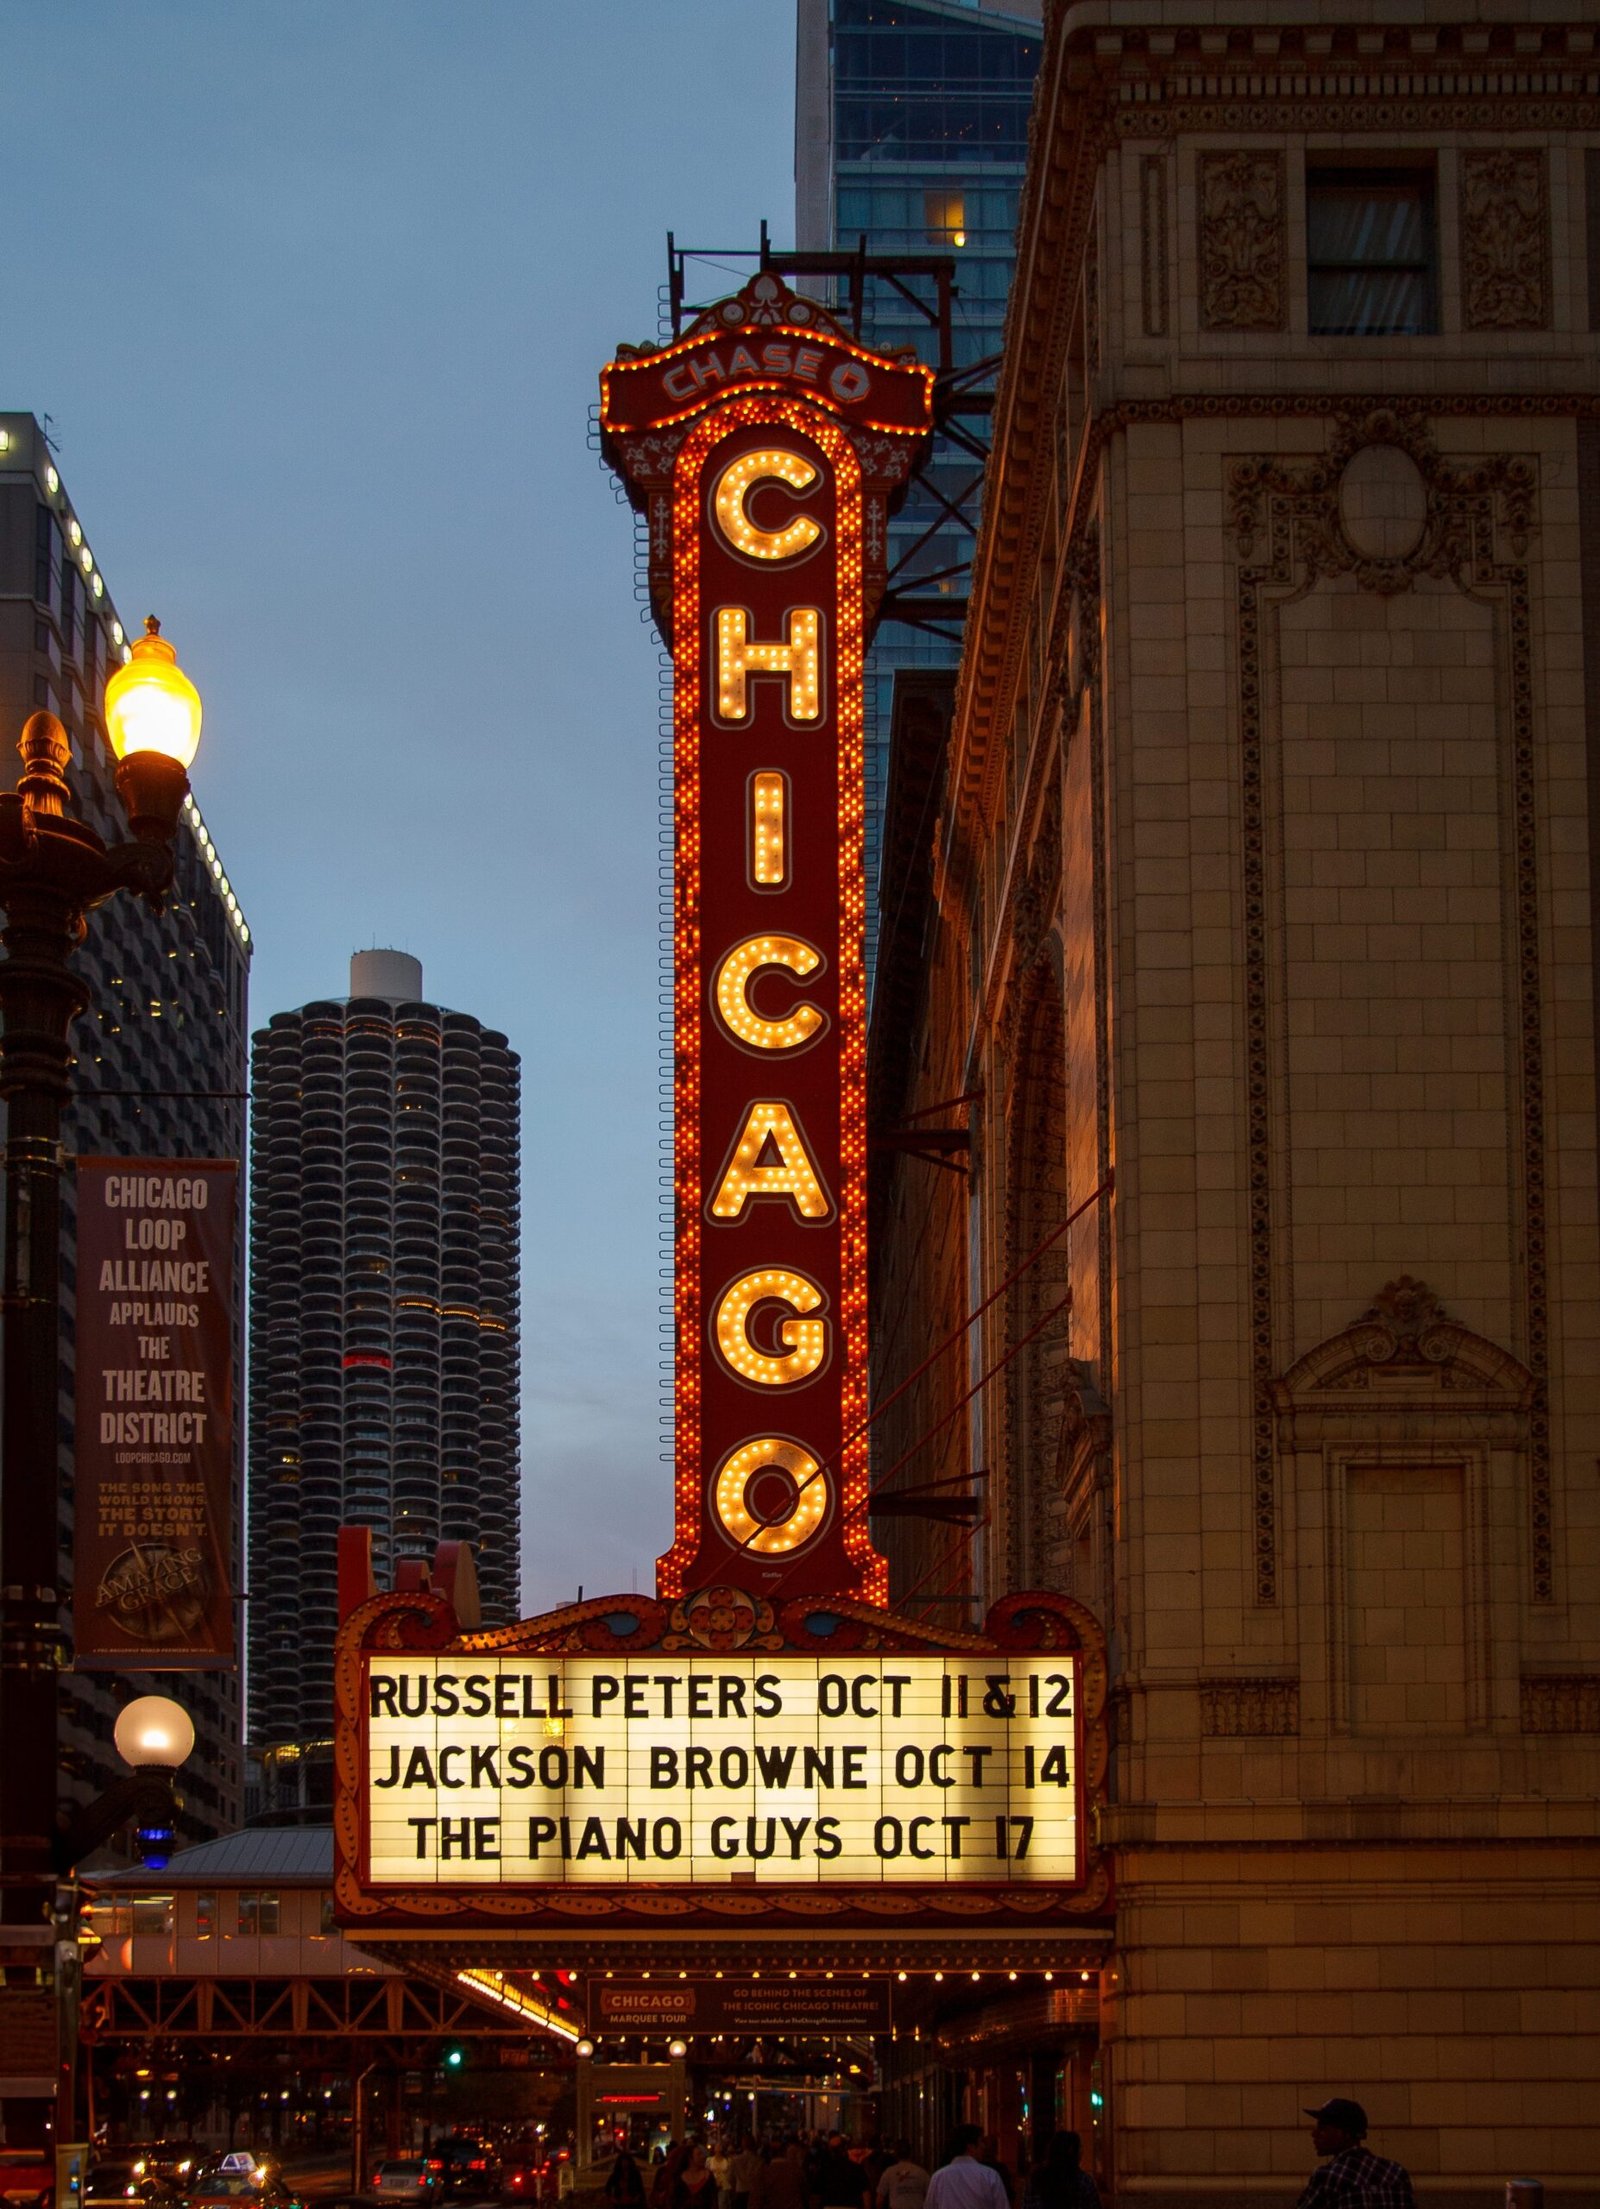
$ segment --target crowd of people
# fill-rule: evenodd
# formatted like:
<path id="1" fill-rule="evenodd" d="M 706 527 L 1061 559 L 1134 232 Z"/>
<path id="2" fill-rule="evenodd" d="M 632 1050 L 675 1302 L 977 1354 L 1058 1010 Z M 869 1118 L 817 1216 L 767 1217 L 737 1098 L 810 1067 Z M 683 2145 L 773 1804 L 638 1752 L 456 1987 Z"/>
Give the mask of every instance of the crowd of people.
<path id="1" fill-rule="evenodd" d="M 1054 2132 L 1045 2154 L 1021 2183 L 998 2157 L 994 2140 L 972 2124 L 957 2128 L 938 2167 L 928 2171 L 905 2142 L 852 2147 L 843 2134 L 790 2135 L 760 2143 L 690 2137 L 659 2153 L 660 2159 L 642 2167 L 626 2149 L 618 2153 L 603 2187 L 611 2209 L 1101 2209 L 1093 2180 L 1081 2167 L 1081 2142 L 1075 2131 Z"/>

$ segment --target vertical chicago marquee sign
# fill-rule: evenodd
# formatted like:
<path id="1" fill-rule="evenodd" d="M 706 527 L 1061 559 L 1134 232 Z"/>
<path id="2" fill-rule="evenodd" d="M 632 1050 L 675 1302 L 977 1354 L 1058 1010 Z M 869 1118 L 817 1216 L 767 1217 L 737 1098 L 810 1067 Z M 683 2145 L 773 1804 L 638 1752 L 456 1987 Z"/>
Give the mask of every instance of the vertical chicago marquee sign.
<path id="1" fill-rule="evenodd" d="M 764 273 L 663 350 L 623 350 L 602 374 L 601 430 L 606 455 L 647 517 L 652 603 L 675 662 L 675 855 L 676 1508 L 674 1545 L 657 1567 L 663 1597 L 722 1578 L 756 1593 L 832 1593 L 885 1603 L 886 1568 L 869 1537 L 866 1462 L 867 1341 L 862 657 L 885 574 L 888 510 L 923 452 L 932 424 L 932 370 L 862 350 L 825 312 Z"/>
<path id="2" fill-rule="evenodd" d="M 490 1630 L 442 1586 L 351 1591 L 335 1654 L 335 1890 L 341 1922 L 365 1932 L 471 1930 L 479 1945 L 585 1928 L 648 1934 L 780 1927 L 872 1931 L 898 1948 L 909 1929 L 1049 1933 L 1109 1909 L 1110 1879 L 1084 1806 L 1103 1797 L 1107 1752 L 1105 1640 L 1083 1605 L 1049 1591 L 1002 1596 L 976 1633 L 895 1615 L 868 1523 L 862 656 L 885 577 L 888 511 L 927 446 L 931 371 L 863 350 L 822 310 L 764 273 L 665 348 L 621 351 L 602 375 L 603 448 L 647 520 L 652 604 L 674 657 L 676 1513 L 655 1594 L 597 1597 Z"/>

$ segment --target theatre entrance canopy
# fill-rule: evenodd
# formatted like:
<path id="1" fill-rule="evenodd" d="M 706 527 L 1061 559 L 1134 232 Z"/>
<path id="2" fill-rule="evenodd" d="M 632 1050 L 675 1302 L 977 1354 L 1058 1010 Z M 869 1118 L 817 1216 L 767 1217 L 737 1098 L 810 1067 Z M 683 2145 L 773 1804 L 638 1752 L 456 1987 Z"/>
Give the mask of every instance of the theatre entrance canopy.
<path id="1" fill-rule="evenodd" d="M 344 1622 L 336 1657 L 335 1895 L 341 1922 L 366 1945 L 451 1969 L 545 1959 L 588 1972 L 651 1962 L 695 1975 L 805 1966 L 865 1971 L 1053 1968 L 1104 1943 L 1112 1894 L 1093 1828 L 1106 1768 L 1105 1651 L 1095 1620 L 1073 1600 L 1049 1593 L 1014 1597 L 996 1607 L 980 1635 L 935 1630 L 856 1599 L 799 1598 L 780 1608 L 729 1586 L 669 1601 L 633 1596 L 588 1600 L 499 1630 L 463 1630 L 446 1595 L 424 1591 L 372 1597 Z"/>

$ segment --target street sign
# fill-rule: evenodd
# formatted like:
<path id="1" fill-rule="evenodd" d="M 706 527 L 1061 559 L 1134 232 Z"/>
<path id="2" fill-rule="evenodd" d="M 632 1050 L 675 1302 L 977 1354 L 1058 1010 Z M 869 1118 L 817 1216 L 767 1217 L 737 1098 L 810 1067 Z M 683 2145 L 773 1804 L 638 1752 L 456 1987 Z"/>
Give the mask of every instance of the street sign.
<path id="1" fill-rule="evenodd" d="M 593 2034 L 759 2032 L 847 2034 L 885 2032 L 891 2024 L 890 1991 L 885 1980 L 860 1977 L 799 1978 L 783 1975 L 765 1978 L 740 1977 L 696 1980 L 640 1977 L 596 1980 L 589 1985 L 589 2028 Z"/>

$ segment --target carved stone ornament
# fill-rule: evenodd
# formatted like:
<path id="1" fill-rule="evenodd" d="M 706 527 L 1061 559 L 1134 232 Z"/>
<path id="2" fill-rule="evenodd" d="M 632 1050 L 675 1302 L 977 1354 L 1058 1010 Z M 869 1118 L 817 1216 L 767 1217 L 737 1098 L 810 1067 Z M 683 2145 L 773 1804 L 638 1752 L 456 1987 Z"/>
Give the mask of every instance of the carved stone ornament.
<path id="1" fill-rule="evenodd" d="M 1549 1300 L 1546 1207 L 1544 1057 L 1532 590 L 1527 553 L 1536 522 L 1537 472 L 1532 459 L 1516 452 L 1448 459 L 1437 450 L 1425 411 L 1409 403 L 1365 403 L 1338 412 L 1325 454 L 1304 461 L 1263 454 L 1235 462 L 1229 472 L 1230 511 L 1240 557 L 1236 569 L 1241 838 L 1243 863 L 1252 1387 L 1253 1505 L 1257 1602 L 1275 1604 L 1278 1586 L 1276 1467 L 1282 1413 L 1303 1429 L 1307 1417 L 1292 1384 L 1334 1346 L 1325 1345 L 1280 1382 L 1275 1351 L 1269 862 L 1266 814 L 1270 637 L 1274 603 L 1325 578 L 1352 575 L 1359 588 L 1387 596 L 1409 590 L 1422 575 L 1498 599 L 1505 624 L 1508 678 L 1504 706 L 1515 875 L 1515 1017 L 1522 1115 L 1521 1165 L 1522 1327 L 1527 1366 L 1487 1343 L 1484 1379 L 1503 1360 L 1489 1393 L 1496 1414 L 1510 1415 L 1507 1393 L 1517 1398 L 1518 1445 L 1526 1448 L 1531 1593 L 1537 1603 L 1554 1601 L 1552 1457 L 1548 1389 Z"/>
<path id="2" fill-rule="evenodd" d="M 1201 1729 L 1205 1737 L 1284 1737 L 1297 1735 L 1300 1729 L 1300 1693 L 1298 1680 L 1279 1677 L 1226 1677 L 1200 1681 Z"/>
<path id="3" fill-rule="evenodd" d="M 1461 155 L 1460 214 L 1464 319 L 1468 329 L 1494 331 L 1540 330 L 1549 326 L 1550 252 L 1545 155 L 1541 149 L 1466 151 Z"/>
<path id="4" fill-rule="evenodd" d="M 1525 1675 L 1520 1682 L 1520 1711 L 1522 1731 L 1529 1734 L 1600 1734 L 1600 1674 L 1583 1674 Z"/>
<path id="5" fill-rule="evenodd" d="M 1284 158 L 1277 152 L 1206 153 L 1199 156 L 1199 247 L 1201 323 L 1205 329 L 1220 331 L 1280 331 L 1286 327 L 1286 256 Z"/>
<path id="6" fill-rule="evenodd" d="M 1534 523 L 1535 473 L 1532 461 L 1517 455 L 1456 463 L 1438 454 L 1422 411 L 1395 406 L 1340 416 L 1325 459 L 1306 465 L 1259 457 L 1233 463 L 1229 478 L 1230 515 L 1242 560 L 1257 558 L 1263 532 L 1273 531 L 1272 554 L 1292 559 L 1302 582 L 1351 573 L 1361 588 L 1388 596 L 1410 589 L 1418 576 L 1461 579 L 1494 553 L 1494 533 L 1500 528 L 1514 557 L 1524 556 Z"/>
<path id="7" fill-rule="evenodd" d="M 1426 1283 L 1404 1274 L 1386 1284 L 1359 1319 L 1305 1353 L 1275 1385 L 1273 1395 L 1285 1448 L 1317 1445 L 1320 1441 L 1363 1431 L 1367 1420 L 1390 1418 L 1399 1400 L 1395 1384 L 1410 1384 L 1407 1414 L 1413 1428 L 1426 1415 L 1430 1431 L 1469 1423 L 1479 1439 L 1526 1447 L 1537 1393 L 1533 1374 L 1512 1353 L 1452 1319 Z"/>

